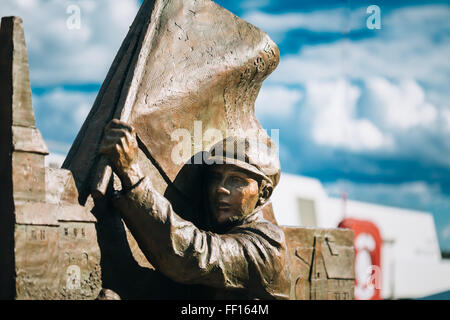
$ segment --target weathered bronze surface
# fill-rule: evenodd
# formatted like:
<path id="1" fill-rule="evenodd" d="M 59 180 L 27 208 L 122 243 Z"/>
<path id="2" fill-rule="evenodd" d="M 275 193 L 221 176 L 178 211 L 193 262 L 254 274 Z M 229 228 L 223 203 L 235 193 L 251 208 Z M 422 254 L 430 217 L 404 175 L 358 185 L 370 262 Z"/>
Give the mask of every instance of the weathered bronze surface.
<path id="1" fill-rule="evenodd" d="M 0 299 L 94 299 L 100 294 L 99 299 L 150 299 L 227 298 L 231 295 L 217 293 L 217 281 L 212 295 L 209 286 L 182 284 L 163 258 L 151 259 L 150 248 L 158 253 L 158 240 L 148 246 L 136 241 L 120 217 L 127 208 L 117 209 L 114 191 L 123 187 L 118 176 L 112 176 L 107 161 L 98 154 L 106 125 L 112 118 L 125 120 L 137 130 L 138 163 L 155 195 L 162 195 L 159 208 L 172 206 L 165 217 L 179 215 L 174 226 L 187 228 L 188 238 L 178 244 L 197 243 L 189 236 L 202 235 L 197 239 L 207 239 L 212 235 L 201 231 L 209 229 L 204 209 L 203 166 L 188 163 L 199 157 L 216 142 L 228 136 L 267 136 L 254 115 L 254 103 L 262 82 L 275 68 L 279 60 L 278 49 L 266 34 L 209 0 L 145 0 L 113 64 L 94 105 L 61 170 L 44 169 L 44 159 L 47 149 L 34 123 L 25 44 L 20 18 L 2 18 L 0 37 L 0 177 L 2 181 L 0 227 Z M 287 252 L 280 239 L 278 252 L 284 258 L 276 262 L 288 265 L 283 255 L 289 254 L 291 263 L 291 298 L 308 299 L 353 298 L 353 262 L 351 237 L 347 231 L 332 230 L 320 231 L 286 228 Z M 247 225 L 253 232 L 263 225 L 262 237 L 273 245 L 279 237 L 271 204 L 267 202 Z M 175 129 L 186 129 L 194 138 L 191 151 L 177 164 L 171 160 L 171 151 L 179 142 L 171 139 Z M 240 296 L 246 298 L 275 296 L 251 283 L 251 290 Z M 202 134 L 213 127 L 222 134 L 203 141 Z M 301 255 L 303 260 L 296 258 L 297 248 L 310 250 L 312 255 Z M 222 250 L 232 244 L 227 240 L 214 248 Z M 337 255 L 331 251 L 332 238 L 340 250 Z M 255 266 L 250 259 L 238 265 Z M 262 223 L 262 216 L 274 224 Z M 101 197 L 91 198 L 91 192 Z M 273 143 L 267 138 L 268 147 Z M 201 121 L 200 127 L 194 121 Z"/>
<path id="2" fill-rule="evenodd" d="M 64 167 L 73 171 L 78 188 L 87 195 L 92 185 L 97 185 L 97 171 L 98 151 L 104 128 L 113 117 L 127 122 L 136 129 L 143 155 L 140 161 L 153 172 L 151 180 L 157 190 L 164 195 L 170 183 L 187 198 L 192 198 L 193 184 L 195 180 L 194 167 L 188 167 L 184 165 L 191 157 L 206 150 L 221 138 L 214 137 L 209 141 L 203 141 L 203 136 L 200 132 L 200 141 L 193 141 L 193 147 L 190 153 L 185 155 L 182 163 L 176 164 L 171 160 L 171 152 L 179 142 L 172 139 L 174 131 L 181 128 L 188 130 L 192 137 L 196 136 L 194 122 L 202 121 L 200 130 L 204 132 L 211 128 L 221 130 L 222 139 L 232 135 L 239 136 L 244 133 L 266 136 L 254 114 L 254 103 L 263 81 L 275 68 L 279 61 L 279 52 L 277 47 L 265 33 L 209 0 L 155 0 L 145 0 L 110 70 L 96 101 L 65 162 Z"/>
<path id="3" fill-rule="evenodd" d="M 116 204 L 124 220 L 147 258 L 157 268 L 155 269 L 178 283 L 205 285 L 210 297 L 242 299 L 290 299 L 290 274 L 288 253 L 283 231 L 277 226 L 265 220 L 261 209 L 269 199 L 279 179 L 280 167 L 276 152 L 261 154 L 265 145 L 244 138 L 234 137 L 218 142 L 212 149 L 208 156 L 203 191 L 205 220 L 209 221 L 203 231 L 193 223 L 183 219 L 173 210 L 170 202 L 154 189 L 149 179 L 141 170 L 137 161 L 138 146 L 134 129 L 125 123 L 113 119 L 106 129 L 100 152 L 107 156 L 114 171 L 121 178 L 123 190 Z M 213 295 L 212 288 L 216 289 Z"/>
<path id="4" fill-rule="evenodd" d="M 1 178 L 4 183 L 0 193 L 2 198 L 0 232 L 0 299 L 95 299 L 101 289 L 100 256 L 95 225 L 95 217 L 85 208 L 78 204 L 78 194 L 71 171 L 45 169 L 44 158 L 48 152 L 40 133 L 35 127 L 34 114 L 31 101 L 27 54 L 21 18 L 16 17 L 2 18 L 0 36 L 0 73 L 1 151 Z"/>
<path id="5" fill-rule="evenodd" d="M 183 218 L 203 228 L 204 213 L 202 203 L 201 166 L 187 163 L 203 154 L 213 144 L 229 135 L 248 135 L 266 137 L 267 144 L 272 143 L 254 115 L 254 102 L 264 79 L 274 70 L 279 61 L 278 48 L 266 34 L 211 1 L 147 0 L 143 4 L 111 68 L 93 107 L 80 132 L 63 166 L 73 172 L 80 195 L 82 205 L 93 189 L 105 184 L 104 161 L 99 157 L 98 152 L 104 129 L 112 118 L 124 120 L 136 129 L 139 143 L 139 165 L 150 179 L 153 187 L 170 201 L 175 211 Z M 109 193 L 106 197 L 97 199 L 93 211 L 98 220 L 97 226 L 102 254 L 105 287 L 114 290 L 123 298 L 146 296 L 155 297 L 185 297 L 184 289 L 191 292 L 190 288 L 180 288 L 170 280 L 155 274 L 131 235 L 126 228 L 109 200 L 114 185 L 120 189 L 120 182 L 116 179 L 109 184 Z M 173 140 L 171 136 L 176 129 L 186 129 L 191 136 L 201 136 L 191 143 L 192 147 L 180 163 L 173 163 L 171 153 L 179 141 Z M 212 128 L 219 130 L 222 136 L 203 141 L 203 133 Z M 155 292 L 152 288 L 157 281 L 162 281 L 167 292 Z M 275 220 L 270 203 L 263 209 L 268 219 Z M 127 281 L 118 280 L 115 274 L 131 275 Z M 201 121 L 200 129 L 195 126 L 195 121 Z"/>

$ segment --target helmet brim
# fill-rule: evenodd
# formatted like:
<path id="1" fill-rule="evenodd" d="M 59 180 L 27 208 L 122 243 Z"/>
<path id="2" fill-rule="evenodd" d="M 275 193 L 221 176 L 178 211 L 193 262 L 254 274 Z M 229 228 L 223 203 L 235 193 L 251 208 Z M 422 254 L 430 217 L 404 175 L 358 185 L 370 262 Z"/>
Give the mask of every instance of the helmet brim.
<path id="1" fill-rule="evenodd" d="M 214 156 L 212 157 L 208 157 L 206 163 L 208 165 L 218 165 L 222 164 L 233 165 L 257 175 L 264 179 L 268 180 L 269 182 L 273 183 L 271 179 L 256 167 L 241 160 L 226 157 L 218 156 Z"/>

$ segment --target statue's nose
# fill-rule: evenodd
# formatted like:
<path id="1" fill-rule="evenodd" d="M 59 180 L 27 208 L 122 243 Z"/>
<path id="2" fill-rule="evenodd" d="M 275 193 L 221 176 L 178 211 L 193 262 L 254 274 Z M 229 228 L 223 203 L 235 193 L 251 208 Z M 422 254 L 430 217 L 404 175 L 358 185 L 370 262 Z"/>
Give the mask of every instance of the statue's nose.
<path id="1" fill-rule="evenodd" d="M 219 185 L 218 186 L 216 191 L 218 192 L 216 193 L 223 194 L 229 195 L 230 193 L 230 192 L 223 184 L 221 184 Z"/>

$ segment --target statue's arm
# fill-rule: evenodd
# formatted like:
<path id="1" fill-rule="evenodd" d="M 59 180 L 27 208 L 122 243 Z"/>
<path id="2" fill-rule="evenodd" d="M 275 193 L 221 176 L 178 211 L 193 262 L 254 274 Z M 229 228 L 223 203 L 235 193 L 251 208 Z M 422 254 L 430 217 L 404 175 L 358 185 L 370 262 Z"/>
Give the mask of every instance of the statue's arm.
<path id="1" fill-rule="evenodd" d="M 256 293 L 263 298 L 286 298 L 280 291 L 278 277 L 284 265 L 284 249 L 281 243 L 262 234 L 248 230 L 225 235 L 221 235 L 200 230 L 194 224 L 179 217 L 173 210 L 170 202 L 154 190 L 149 179 L 145 178 L 132 190 L 118 199 L 116 204 L 121 212 L 123 219 L 137 241 L 141 249 L 152 264 L 161 272 L 175 281 L 190 284 L 202 284 L 219 288 L 236 289 L 241 289 L 245 288 Z"/>
<path id="2" fill-rule="evenodd" d="M 119 177 L 126 193 L 116 201 L 124 220 L 147 258 L 159 271 L 176 281 L 184 283 L 209 285 L 218 288 L 245 289 L 253 293 L 252 295 L 262 298 L 283 298 L 287 287 L 284 275 L 285 256 L 284 237 L 281 231 L 270 224 L 261 223 L 256 226 L 237 229 L 231 233 L 223 235 L 202 231 L 193 224 L 179 217 L 173 210 L 170 202 L 154 190 L 150 181 L 142 172 L 137 161 L 138 147 L 135 130 L 128 124 L 118 120 L 112 120 L 105 129 L 105 134 L 100 147 L 100 153 L 106 155 L 114 171 Z"/>

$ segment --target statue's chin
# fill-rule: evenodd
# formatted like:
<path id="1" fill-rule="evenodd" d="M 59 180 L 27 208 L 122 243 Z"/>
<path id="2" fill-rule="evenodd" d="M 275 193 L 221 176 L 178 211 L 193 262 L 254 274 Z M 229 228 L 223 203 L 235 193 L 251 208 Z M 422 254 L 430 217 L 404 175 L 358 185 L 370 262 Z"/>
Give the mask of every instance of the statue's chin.
<path id="1" fill-rule="evenodd" d="M 242 222 L 243 218 L 242 216 L 231 216 L 224 219 L 214 219 L 213 226 L 213 231 L 217 233 L 226 233 L 226 232 Z"/>

